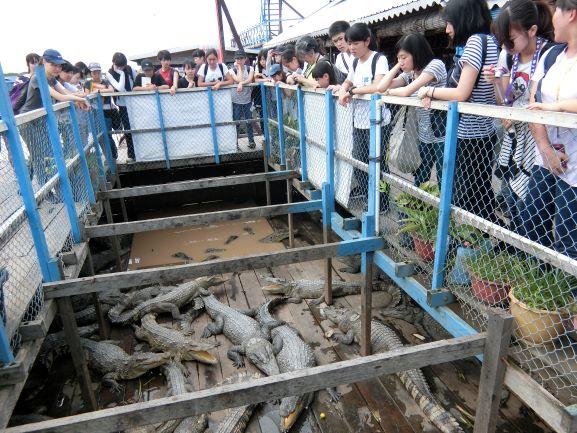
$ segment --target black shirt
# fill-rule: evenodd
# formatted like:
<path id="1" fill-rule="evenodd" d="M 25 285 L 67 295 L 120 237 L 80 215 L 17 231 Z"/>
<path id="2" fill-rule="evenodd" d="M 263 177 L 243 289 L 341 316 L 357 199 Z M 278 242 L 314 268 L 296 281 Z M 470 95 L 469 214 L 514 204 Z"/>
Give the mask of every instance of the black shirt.
<path id="1" fill-rule="evenodd" d="M 188 88 L 189 84 L 189 82 L 187 78 L 185 77 L 181 77 L 178 81 L 178 88 Z M 198 77 L 197 78 L 196 74 L 193 80 L 196 88 L 197 85 Z"/>
<path id="2" fill-rule="evenodd" d="M 30 80 L 28 86 L 26 100 L 24 104 L 20 109 L 20 113 L 24 113 L 30 111 L 43 107 L 39 86 L 36 75 L 33 75 Z M 50 87 L 54 87 L 57 82 L 56 78 L 47 81 Z"/>
<path id="3" fill-rule="evenodd" d="M 157 86 L 157 87 L 162 86 L 167 84 L 161 75 L 157 73 L 155 73 L 151 78 L 151 83 Z M 142 73 L 137 75 L 134 81 L 133 87 L 143 87 L 142 82 L 142 77 L 146 76 Z"/>

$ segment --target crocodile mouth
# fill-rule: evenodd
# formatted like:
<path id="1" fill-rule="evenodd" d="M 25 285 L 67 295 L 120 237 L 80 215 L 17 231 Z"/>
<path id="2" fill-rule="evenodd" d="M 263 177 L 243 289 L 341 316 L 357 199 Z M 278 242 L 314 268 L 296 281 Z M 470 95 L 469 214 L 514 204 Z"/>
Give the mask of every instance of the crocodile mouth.
<path id="1" fill-rule="evenodd" d="M 266 286 L 262 287 L 262 289 L 265 293 L 272 294 L 278 294 L 283 293 L 283 292 L 285 288 L 283 285 L 279 284 L 271 284 Z"/>
<path id="2" fill-rule="evenodd" d="M 302 403 L 297 403 L 294 410 L 285 417 L 281 417 L 281 426 L 282 432 L 288 432 L 293 426 L 296 422 L 302 411 L 303 407 Z"/>
<path id="3" fill-rule="evenodd" d="M 213 355 L 207 351 L 205 350 L 199 350 L 197 351 L 192 351 L 192 355 L 194 359 L 200 362 L 213 365 L 217 363 L 218 359 Z"/>

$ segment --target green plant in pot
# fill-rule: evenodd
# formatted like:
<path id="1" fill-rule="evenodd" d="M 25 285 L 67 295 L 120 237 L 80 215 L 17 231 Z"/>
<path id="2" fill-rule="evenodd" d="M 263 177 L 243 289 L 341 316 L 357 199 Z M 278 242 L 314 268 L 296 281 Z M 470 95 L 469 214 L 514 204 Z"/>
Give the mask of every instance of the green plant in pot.
<path id="1" fill-rule="evenodd" d="M 511 314 L 515 317 L 517 325 L 517 334 L 525 340 L 533 344 L 541 344 L 550 342 L 559 336 L 566 333 L 565 324 L 570 316 L 570 310 L 574 309 L 575 300 L 571 292 L 577 287 L 577 279 L 570 275 L 558 269 L 554 269 L 534 261 L 529 261 L 524 268 L 524 272 L 518 276 L 509 295 L 511 306 Z"/>
<path id="2" fill-rule="evenodd" d="M 471 289 L 475 297 L 491 305 L 497 304 L 507 299 L 511 285 L 522 271 L 522 265 L 520 260 L 516 257 L 505 252 L 496 252 L 490 249 L 468 256 L 464 261 L 470 275 L 471 281 Z"/>

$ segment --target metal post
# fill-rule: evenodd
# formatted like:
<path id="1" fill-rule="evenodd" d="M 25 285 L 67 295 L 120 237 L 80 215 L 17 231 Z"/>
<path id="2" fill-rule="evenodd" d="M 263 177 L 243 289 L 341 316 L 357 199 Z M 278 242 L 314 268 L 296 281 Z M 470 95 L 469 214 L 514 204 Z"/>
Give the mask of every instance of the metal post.
<path id="1" fill-rule="evenodd" d="M 335 114 L 334 97 L 330 91 L 325 94 L 325 108 L 326 130 L 326 151 L 327 149 L 326 157 L 327 181 L 330 186 L 331 197 L 334 198 L 335 192 L 334 182 L 335 162 L 335 137 L 334 132 Z M 333 211 L 334 207 L 330 210 Z"/>
<path id="2" fill-rule="evenodd" d="M 266 88 L 263 81 L 260 83 L 261 95 L 262 112 L 263 124 L 263 130 L 265 141 L 263 147 L 264 169 L 265 173 L 269 171 L 268 163 L 270 152 L 270 135 L 268 119 L 268 105 L 266 95 Z M 265 182 L 267 205 L 271 206 L 271 200 L 270 183 L 267 179 Z"/>
<path id="3" fill-rule="evenodd" d="M 2 321 L 0 317 L 0 364 L 3 365 L 9 364 L 15 362 L 15 358 L 12 352 L 11 346 L 5 329 L 3 319 Z"/>
<path id="4" fill-rule="evenodd" d="M 71 120 L 74 138 L 79 156 L 81 168 L 86 186 L 89 201 L 91 205 L 96 205 L 96 200 L 91 180 L 90 175 L 89 169 L 87 164 L 86 155 L 84 151 L 84 145 L 81 137 L 76 114 L 74 102 L 70 102 L 69 106 Z"/>
<path id="5" fill-rule="evenodd" d="M 97 95 L 97 108 L 99 119 L 99 121 L 102 126 L 103 140 L 107 164 L 111 173 L 114 174 L 116 173 L 116 163 L 112 155 L 111 146 L 116 144 L 110 143 L 110 139 L 107 128 L 104 113 L 102 96 L 99 92 Z"/>
<path id="6" fill-rule="evenodd" d="M 214 100 L 212 91 L 212 87 L 207 87 L 207 91 L 209 107 L 209 111 L 212 134 L 213 146 L 215 158 L 215 163 L 220 165 L 220 160 L 217 134 L 215 114 L 214 105 Z"/>
<path id="7" fill-rule="evenodd" d="M 102 161 L 102 155 L 99 142 L 97 129 L 96 128 L 95 122 L 92 116 L 92 113 L 88 112 L 89 127 L 90 127 L 93 139 L 93 145 L 95 150 L 97 162 L 99 168 L 101 173 L 100 174 L 102 178 L 103 187 L 102 188 L 103 190 L 107 190 L 107 186 L 106 184 L 107 180 L 106 175 L 106 170 Z"/>
<path id="8" fill-rule="evenodd" d="M 330 243 L 330 236 L 332 213 L 333 205 L 331 201 L 330 186 L 326 181 L 322 186 L 322 213 L 323 235 L 323 243 Z M 329 258 L 325 260 L 325 280 L 324 297 L 326 305 L 330 305 L 333 303 L 332 288 L 332 260 Z"/>
<path id="9" fill-rule="evenodd" d="M 165 160 L 167 169 L 170 169 L 170 159 L 168 150 L 167 137 L 164 121 L 160 95 L 158 88 L 155 92 L 156 103 L 159 121 L 159 126 L 160 126 L 163 145 Z"/>
<path id="10" fill-rule="evenodd" d="M 304 95 L 302 90 L 300 86 L 297 89 L 297 105 L 298 119 L 299 129 L 300 147 L 301 169 L 301 179 L 304 183 L 308 181 L 307 159 L 306 144 L 306 128 L 304 110 Z"/>
<path id="11" fill-rule="evenodd" d="M 275 92 L 277 100 L 277 119 L 278 125 L 279 141 L 280 165 L 285 165 L 285 158 L 284 123 L 283 109 L 282 96 L 282 90 L 278 84 L 275 87 Z"/>
<path id="12" fill-rule="evenodd" d="M 49 137 L 60 180 L 60 186 L 63 198 L 67 211 L 71 227 L 71 230 L 75 243 L 81 243 L 82 237 L 73 194 L 68 175 L 65 161 L 62 150 L 62 146 L 56 118 L 52 105 L 52 99 L 50 95 L 48 84 L 43 66 L 41 64 L 35 71 L 43 104 L 46 111 L 46 120 Z"/>
<path id="13" fill-rule="evenodd" d="M 438 227 L 435 248 L 435 257 L 432 281 L 432 291 L 437 291 L 442 288 L 444 282 L 445 268 L 447 252 L 447 243 L 448 231 L 450 223 L 450 217 L 455 168 L 455 164 L 457 145 L 457 135 L 459 119 L 458 106 L 457 102 L 450 102 L 448 108 L 446 134 L 443 161 L 443 174 L 442 178 L 439 211 Z M 452 301 L 452 296 L 443 297 L 444 301 L 439 298 L 435 298 L 435 306 L 446 304 Z"/>
<path id="14" fill-rule="evenodd" d="M 288 213 L 288 220 L 289 242 L 289 248 L 294 248 L 294 232 L 293 228 L 294 224 L 294 218 L 292 213 Z M 292 179 L 286 179 L 287 197 L 287 203 L 293 203 L 292 196 Z M 287 162 L 286 166 L 281 166 L 281 170 L 290 170 L 290 166 L 288 162 Z"/>

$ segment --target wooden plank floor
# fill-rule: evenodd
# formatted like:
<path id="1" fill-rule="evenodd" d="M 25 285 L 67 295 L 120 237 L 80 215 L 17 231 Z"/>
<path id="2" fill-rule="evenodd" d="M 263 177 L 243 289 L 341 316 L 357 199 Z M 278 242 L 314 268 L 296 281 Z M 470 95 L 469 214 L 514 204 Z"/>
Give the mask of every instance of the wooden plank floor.
<path id="1" fill-rule="evenodd" d="M 369 381 L 338 387 L 343 399 L 332 403 L 326 391 L 318 392 L 312 405 L 292 431 L 303 433 L 320 433 L 355 432 L 378 433 L 398 432 L 402 433 L 437 432 L 436 428 L 425 418 L 420 408 L 408 394 L 396 376 L 388 375 Z M 480 367 L 473 359 L 424 368 L 424 372 L 436 397 L 456 417 L 467 432 L 472 431 L 471 423 L 474 416 Z M 220 301 L 238 309 L 257 307 L 267 299 L 261 287 L 267 284 L 263 277 L 273 276 L 290 280 L 323 278 L 323 261 L 319 261 L 222 275 L 226 282 L 213 289 Z M 359 356 L 357 346 L 344 346 L 333 342 L 324 335 L 331 325 L 322 320 L 319 309 L 308 301 L 297 304 L 286 304 L 274 312 L 277 317 L 295 326 L 313 348 L 318 364 L 325 364 Z M 256 369 L 247 362 L 246 368 L 236 370 L 225 354 L 231 344 L 223 335 L 212 338 L 221 344 L 214 352 L 220 360 L 214 367 L 190 362 L 185 364 L 190 372 L 190 380 L 195 389 L 205 389 L 216 386 L 224 380 L 239 373 L 255 373 Z M 163 376 L 156 370 L 127 384 L 123 396 L 119 397 L 112 394 L 104 387 L 99 394 L 101 407 L 159 398 L 167 394 Z M 501 409 L 498 432 L 550 432 L 548 428 L 542 423 L 511 394 Z M 257 409 L 247 430 L 250 433 L 277 433 L 279 424 L 278 405 L 267 403 Z M 317 221 L 306 218 L 299 220 L 297 225 L 302 236 L 296 239 L 297 246 L 320 242 L 320 233 Z M 408 344 L 421 344 L 420 340 L 414 335 L 417 331 L 413 324 L 396 319 L 388 322 Z M 132 328 L 113 328 L 111 339 L 120 340 L 125 350 L 132 351 L 138 343 L 134 340 Z M 345 281 L 360 280 L 362 276 L 339 272 L 340 263 L 334 262 L 334 278 Z M 360 309 L 360 295 L 335 299 L 337 304 Z M 194 323 L 195 337 L 199 338 L 210 318 L 204 313 Z M 213 431 L 226 412 L 210 413 L 210 426 Z M 276 228 L 283 227 L 287 218 L 277 218 L 270 222 Z M 169 325 L 173 320 L 163 315 L 160 319 Z M 375 312 L 379 307 L 379 298 L 377 293 L 374 304 Z"/>

